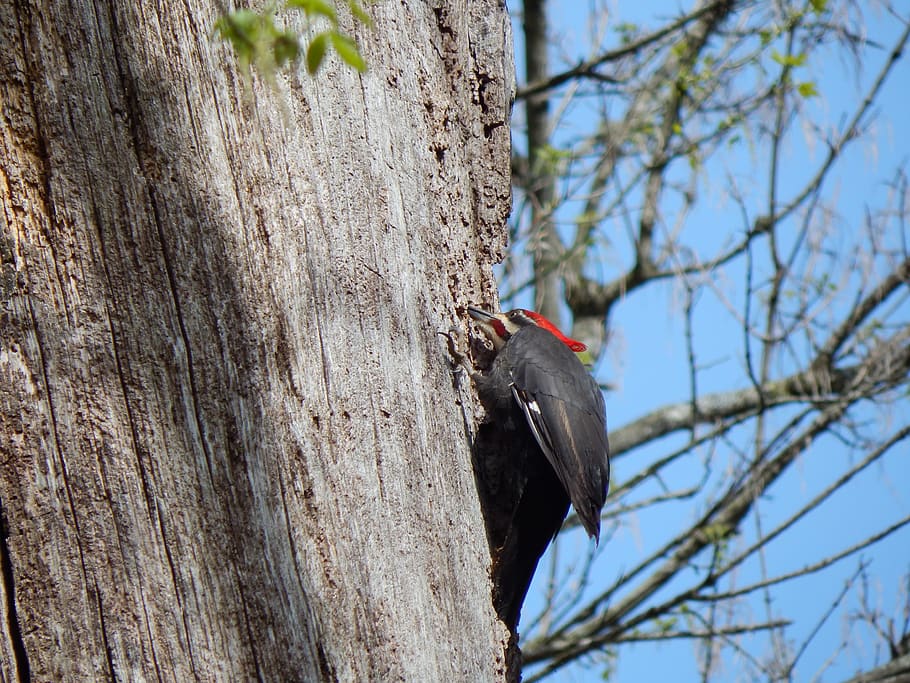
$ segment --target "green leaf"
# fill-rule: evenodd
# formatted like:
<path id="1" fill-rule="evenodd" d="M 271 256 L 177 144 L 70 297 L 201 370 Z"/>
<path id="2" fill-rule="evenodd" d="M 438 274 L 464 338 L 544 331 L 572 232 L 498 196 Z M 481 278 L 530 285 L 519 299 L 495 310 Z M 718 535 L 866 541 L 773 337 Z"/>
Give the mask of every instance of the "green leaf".
<path id="1" fill-rule="evenodd" d="M 352 39 L 332 30 L 329 34 L 333 46 L 343 61 L 353 68 L 360 72 L 365 72 L 367 67 L 365 61 L 361 55 L 356 44 Z"/>
<path id="2" fill-rule="evenodd" d="M 361 5 L 355 0 L 348 0 L 347 3 L 353 16 L 364 25 L 368 26 L 372 26 L 372 20 Z"/>
<path id="3" fill-rule="evenodd" d="M 583 211 L 574 219 L 577 226 L 588 227 L 594 225 L 599 219 L 599 215 L 597 211 Z"/>
<path id="4" fill-rule="evenodd" d="M 334 6 L 323 0 L 287 0 L 286 7 L 291 8 L 300 9 L 308 16 L 321 16 L 327 18 L 335 25 L 337 25 L 337 15 Z"/>
<path id="5" fill-rule="evenodd" d="M 703 527 L 703 532 L 708 542 L 716 543 L 729 537 L 734 530 L 732 526 L 722 523 L 713 523 Z"/>
<path id="6" fill-rule="evenodd" d="M 658 618 L 654 620 L 655 624 L 657 626 L 659 633 L 666 633 L 672 630 L 676 626 L 677 622 L 677 618 L 672 616 L 664 618 Z"/>
<path id="7" fill-rule="evenodd" d="M 247 9 L 240 9 L 221 16 L 214 24 L 214 31 L 224 40 L 230 43 L 236 54 L 243 70 L 247 71 L 252 63 L 268 71 L 268 64 L 271 60 L 270 53 L 273 49 L 274 36 L 279 33 L 273 22 L 272 15 L 267 13 L 262 15 Z"/>
<path id="8" fill-rule="evenodd" d="M 259 15 L 251 10 L 245 9 L 241 9 L 229 13 L 220 17 L 215 24 L 215 29 L 227 38 L 250 31 L 258 23 Z"/>
<path id="9" fill-rule="evenodd" d="M 311 41 L 308 47 L 306 56 L 307 70 L 310 75 L 314 75 L 320 67 L 325 55 L 329 36 L 328 32 L 324 32 L 315 36 Z"/>
<path id="10" fill-rule="evenodd" d="M 548 163 L 556 163 L 563 160 L 572 158 L 572 151 L 565 149 L 561 149 L 552 145 L 546 144 L 540 146 L 536 152 L 537 158 Z"/>
<path id="11" fill-rule="evenodd" d="M 299 57 L 300 47 L 296 34 L 290 31 L 278 33 L 273 42 L 273 52 L 276 65 L 280 67 L 289 61 L 294 61 Z"/>
<path id="12" fill-rule="evenodd" d="M 261 18 L 258 14 L 250 10 L 242 9 L 222 16 L 215 22 L 214 29 L 221 37 L 231 43 L 235 50 L 239 52 L 244 49 L 250 51 L 255 43 L 260 32 Z"/>
<path id="13" fill-rule="evenodd" d="M 802 82 L 797 85 L 797 90 L 801 96 L 805 98 L 809 98 L 814 97 L 819 95 L 819 93 L 814 82 L 810 81 L 805 81 L 807 82 Z"/>
<path id="14" fill-rule="evenodd" d="M 589 350 L 586 349 L 582 351 L 575 352 L 577 357 L 582 363 L 589 372 L 594 367 L 594 360 L 593 356 Z"/>
<path id="15" fill-rule="evenodd" d="M 771 56 L 774 61 L 782 66 L 791 67 L 799 67 L 805 64 L 807 57 L 805 53 L 797 55 L 783 55 L 776 50 L 772 50 Z"/>
<path id="16" fill-rule="evenodd" d="M 299 59 L 304 48 L 302 38 L 295 33 L 276 26 L 273 18 L 274 4 L 260 14 L 245 8 L 222 15 L 214 23 L 213 34 L 230 43 L 243 70 L 248 72 L 251 66 L 255 66 L 270 78 L 276 68 Z M 338 31 L 338 20 L 335 0 L 285 0 L 284 7 L 303 11 L 308 19 L 321 18 L 328 20 L 333 26 L 328 30 L 317 34 L 310 40 L 306 50 L 307 71 L 312 75 L 320 68 L 331 45 L 346 64 L 362 72 L 368 68 L 355 40 Z M 361 0 L 345 0 L 356 20 L 371 26 L 371 20 L 361 5 Z"/>
<path id="17" fill-rule="evenodd" d="M 761 42 L 761 46 L 764 47 L 768 45 L 772 40 L 774 36 L 772 30 L 760 30 L 759 35 Z"/>
<path id="18" fill-rule="evenodd" d="M 816 14 L 820 14 L 826 10 L 827 6 L 827 0 L 809 0 L 809 3 L 812 9 Z"/>

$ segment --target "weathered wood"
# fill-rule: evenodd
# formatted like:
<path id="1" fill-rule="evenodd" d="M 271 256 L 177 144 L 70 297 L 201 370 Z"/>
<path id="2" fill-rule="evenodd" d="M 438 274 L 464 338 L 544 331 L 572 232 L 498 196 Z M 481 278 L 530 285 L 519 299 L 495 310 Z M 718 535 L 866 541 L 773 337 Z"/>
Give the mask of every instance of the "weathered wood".
<path id="1" fill-rule="evenodd" d="M 0 336 L 0 502 L 3 518 L 0 666 L 4 680 L 334 680 L 481 681 L 503 678 L 507 632 L 493 612 L 489 592 L 489 556 L 472 476 L 465 420 L 474 420 L 469 391 L 453 382 L 438 331 L 449 328 L 460 306 L 490 298 L 494 285 L 485 263 L 502 252 L 509 201 L 508 114 L 512 70 L 506 9 L 496 0 L 466 3 L 384 2 L 369 6 L 376 27 L 358 32 L 371 70 L 361 76 L 331 60 L 317 77 L 279 76 L 274 86 L 243 82 L 226 47 L 209 39 L 217 8 L 204 0 L 102 3 L 15 0 L 0 7 L 0 199 Z"/>

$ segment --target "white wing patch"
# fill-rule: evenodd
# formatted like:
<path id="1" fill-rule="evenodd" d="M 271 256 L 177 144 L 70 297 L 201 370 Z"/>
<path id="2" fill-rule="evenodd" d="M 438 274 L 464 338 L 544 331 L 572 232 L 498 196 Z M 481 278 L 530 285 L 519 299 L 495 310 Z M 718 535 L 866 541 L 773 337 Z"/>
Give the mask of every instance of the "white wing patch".
<path id="1" fill-rule="evenodd" d="M 510 386 L 515 400 L 521 407 L 527 422 L 537 442 L 563 486 L 564 490 L 569 494 L 570 490 L 566 470 L 566 464 L 561 461 L 561 454 L 557 453 L 552 435 L 542 413 L 539 403 L 527 392 L 517 387 L 513 382 Z"/>
<path id="2" fill-rule="evenodd" d="M 516 401 L 521 407 L 525 415 L 527 421 L 537 442 L 548 456 L 552 451 L 552 446 L 548 436 L 543 434 L 541 430 L 544 426 L 542 422 L 542 413 L 539 404 L 525 392 L 517 388 L 514 383 L 510 385 L 514 397 Z"/>

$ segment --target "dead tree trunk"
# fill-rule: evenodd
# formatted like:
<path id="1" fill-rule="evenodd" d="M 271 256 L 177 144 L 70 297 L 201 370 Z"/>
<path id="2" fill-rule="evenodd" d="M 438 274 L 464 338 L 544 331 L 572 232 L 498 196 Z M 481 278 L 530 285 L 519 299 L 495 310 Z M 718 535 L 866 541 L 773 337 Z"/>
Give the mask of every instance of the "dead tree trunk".
<path id="1" fill-rule="evenodd" d="M 280 75 L 273 86 L 243 81 L 227 48 L 210 39 L 217 4 L 202 0 L 153 3 L 17 0 L 0 6 L 0 199 L 0 503 L 2 507 L 0 665 L 4 681 L 148 680 L 387 681 L 495 680 L 504 676 L 506 632 L 493 613 L 489 592 L 489 556 L 472 476 L 466 426 L 474 414 L 453 383 L 439 331 L 449 328 L 458 307 L 491 294 L 490 256 L 501 249 L 509 201 L 508 112 L 512 70 L 506 9 L 496 0 L 467 3 L 383 2 L 369 6 L 376 26 L 359 34 L 371 71 L 361 76 L 331 60 L 316 78 Z"/>

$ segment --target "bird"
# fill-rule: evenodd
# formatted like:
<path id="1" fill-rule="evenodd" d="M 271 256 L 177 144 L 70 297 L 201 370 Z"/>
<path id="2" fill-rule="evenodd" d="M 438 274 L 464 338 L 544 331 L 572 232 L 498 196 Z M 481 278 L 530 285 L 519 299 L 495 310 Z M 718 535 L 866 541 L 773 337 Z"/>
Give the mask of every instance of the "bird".
<path id="1" fill-rule="evenodd" d="M 523 308 L 495 314 L 472 306 L 467 311 L 493 345 L 494 359 L 487 371 L 470 373 L 488 415 L 475 440 L 474 466 L 493 557 L 494 603 L 500 617 L 515 634 L 521 609 L 538 561 L 561 527 L 571 503 L 588 535 L 599 543 L 601 514 L 608 492 L 610 475 L 609 452 L 604 399 L 600 388 L 577 355 L 586 353 L 586 345 L 564 335 L 553 323 L 540 314 Z"/>

